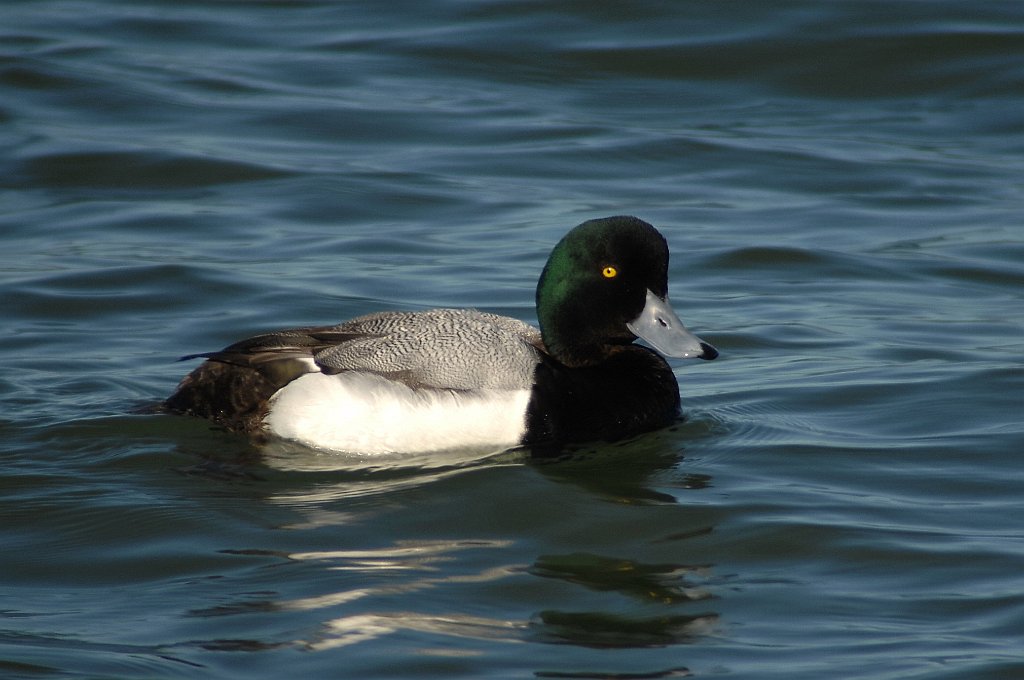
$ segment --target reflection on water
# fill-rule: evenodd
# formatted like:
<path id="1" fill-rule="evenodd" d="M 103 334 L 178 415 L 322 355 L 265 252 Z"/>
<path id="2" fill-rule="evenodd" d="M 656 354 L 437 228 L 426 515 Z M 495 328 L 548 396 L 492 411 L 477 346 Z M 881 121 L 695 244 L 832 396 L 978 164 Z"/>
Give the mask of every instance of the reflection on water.
<path id="1" fill-rule="evenodd" d="M 244 439 L 224 432 L 229 447 L 198 452 L 200 459 L 180 472 L 213 479 L 266 481 L 276 476 L 288 482 L 268 499 L 278 504 L 301 506 L 311 515 L 303 526 L 310 527 L 347 521 L 351 514 L 326 509 L 331 502 L 392 493 L 431 484 L 485 467 L 528 465 L 555 482 L 571 484 L 614 502 L 631 504 L 678 503 L 680 492 L 705 489 L 713 484 L 710 475 L 681 470 L 680 428 L 692 427 L 688 421 L 676 427 L 619 442 L 568 446 L 560 457 L 532 459 L 526 449 L 499 451 L 463 450 L 427 455 L 363 456 L 320 451 L 288 442 L 275 442 L 255 448 Z M 696 430 L 704 431 L 703 423 Z"/>
<path id="2" fill-rule="evenodd" d="M 314 626 L 306 615 L 305 634 L 287 639 L 208 640 L 196 644 L 221 651 L 247 651 L 284 645 L 316 652 L 365 644 L 408 630 L 451 639 L 512 643 L 536 643 L 594 648 L 638 649 L 688 643 L 715 630 L 718 614 L 693 606 L 713 600 L 713 567 L 707 563 L 659 562 L 587 552 L 547 553 L 525 562 L 518 540 L 477 534 L 466 528 L 461 538 L 403 538 L 384 545 L 298 550 L 229 549 L 226 554 L 268 557 L 278 563 L 315 565 L 323 583 L 333 583 L 323 575 L 333 573 L 341 579 L 324 592 L 291 597 L 277 591 L 248 592 L 234 600 L 191 611 L 190 616 L 202 618 L 313 612 Z M 679 493 L 710 487 L 710 476 L 680 470 L 681 453 L 671 431 L 622 442 L 575 447 L 558 460 L 531 461 L 519 452 L 425 468 L 399 460 L 341 466 L 337 455 L 324 462 L 322 453 L 288 445 L 257 450 L 241 446 L 238 465 L 250 475 L 265 476 L 266 501 L 298 515 L 278 527 L 291 533 L 386 524 L 388 510 L 405 497 L 422 501 L 452 493 L 451 488 L 474 488 L 484 498 L 480 483 L 512 468 L 555 493 L 572 489 L 586 499 L 598 498 L 639 509 L 652 505 L 679 507 Z M 524 598 L 535 606 L 503 617 L 487 617 L 475 611 L 473 589 L 484 597 L 496 590 L 512 600 L 548 583 L 560 583 L 569 589 L 564 599 Z M 612 596 L 603 606 L 573 610 L 574 589 Z M 713 529 L 697 525 L 653 540 L 654 544 L 667 544 L 705 536 Z M 464 645 L 440 642 L 435 646 L 461 655 Z M 682 671 L 675 667 L 649 677 L 669 677 Z M 214 469 L 222 471 L 225 460 L 211 460 Z"/>
<path id="3" fill-rule="evenodd" d="M 292 528 L 344 523 L 352 514 L 328 509 L 329 503 L 356 498 L 380 495 L 410 489 L 462 474 L 484 465 L 490 466 L 521 464 L 525 459 L 524 451 L 454 451 L 443 453 L 432 459 L 426 455 L 368 456 L 324 452 L 288 442 L 275 442 L 258 448 L 240 436 L 222 432 L 226 446 L 193 452 L 188 446 L 179 446 L 179 453 L 199 457 L 191 464 L 177 469 L 183 474 L 221 481 L 258 481 L 281 480 L 285 483 L 269 496 L 268 500 L 286 506 L 303 507 L 309 514 L 308 521 L 295 524 Z"/>
<path id="4" fill-rule="evenodd" d="M 521 451 L 513 451 L 469 448 L 421 453 L 369 454 L 321 451 L 287 441 L 275 440 L 260 448 L 262 462 L 275 470 L 294 472 L 328 472 L 338 470 L 356 470 L 379 471 L 416 469 L 426 470 L 466 466 L 486 461 L 522 460 L 526 454 Z"/>
<path id="5" fill-rule="evenodd" d="M 386 548 L 295 553 L 268 555 L 291 561 L 323 563 L 329 571 L 353 572 L 359 583 L 374 584 L 325 593 L 315 596 L 291 599 L 271 597 L 252 599 L 191 612 L 191 616 L 204 617 L 248 614 L 255 611 L 274 612 L 331 610 L 368 598 L 396 598 L 407 603 L 409 595 L 441 586 L 499 581 L 522 573 L 525 567 L 513 565 L 486 568 L 477 572 L 457 574 L 449 573 L 456 554 L 462 551 L 487 549 L 498 550 L 510 547 L 509 541 L 459 539 L 451 541 L 403 541 Z M 365 642 L 401 630 L 414 630 L 467 637 L 508 638 L 508 631 L 525 628 L 525 624 L 495 621 L 453 613 L 440 616 L 409 611 L 376 613 L 362 611 L 358 614 L 349 614 L 325 620 L 318 631 L 308 639 L 297 639 L 289 642 L 310 650 L 322 650 Z M 251 555 L 256 551 L 224 551 Z"/>
<path id="6" fill-rule="evenodd" d="M 530 573 L 541 577 L 561 579 L 600 591 L 616 591 L 640 600 L 670 604 L 708 599 L 712 597 L 709 591 L 683 580 L 685 576 L 706 577 L 711 569 L 705 565 L 658 564 L 643 564 L 634 560 L 613 558 L 581 553 L 540 556 L 530 569 Z"/>
<path id="7" fill-rule="evenodd" d="M 716 614 L 635 616 L 606 612 L 576 612 L 544 611 L 539 614 L 533 629 L 536 641 L 558 644 L 569 644 L 587 647 L 604 648 L 657 647 L 693 642 L 695 638 L 710 634 L 718 618 Z"/>
<path id="8" fill-rule="evenodd" d="M 530 573 L 542 577 L 559 579 L 601 592 L 614 591 L 648 605 L 638 612 L 623 614 L 618 606 L 614 611 L 596 611 L 576 612 L 546 609 L 536 615 L 531 624 L 531 633 L 537 641 L 602 648 L 662 646 L 690 642 L 693 638 L 712 633 L 718 614 L 707 612 L 692 614 L 679 612 L 679 605 L 712 599 L 710 591 L 686 580 L 686 578 L 707 578 L 712 570 L 707 565 L 645 564 L 632 560 L 577 553 L 566 555 L 541 556 L 530 569 Z"/>
<path id="9" fill-rule="evenodd" d="M 536 468 L 551 479 L 576 485 L 592 493 L 618 503 L 634 504 L 675 503 L 679 500 L 677 491 L 704 489 L 712 484 L 709 475 L 679 471 L 684 452 L 680 446 L 680 429 L 691 429 L 690 422 L 684 422 L 675 427 L 619 442 L 575 446 L 567 449 L 564 456 L 554 461 L 543 460 L 535 461 Z M 691 441 L 687 431 L 685 441 Z"/>
<path id="10" fill-rule="evenodd" d="M 323 611 L 327 616 L 311 636 L 292 640 L 205 641 L 198 644 L 223 650 L 244 651 L 286 644 L 317 651 L 360 644 L 402 631 L 416 631 L 440 636 L 517 643 L 528 641 L 600 648 L 639 648 L 687 643 L 713 632 L 719 615 L 706 611 L 691 613 L 680 610 L 690 604 L 714 599 L 710 589 L 696 581 L 711 581 L 710 565 L 644 564 L 634 560 L 580 553 L 539 556 L 532 565 L 507 564 L 462 572 L 453 564 L 460 552 L 485 550 L 506 551 L 514 547 L 511 541 L 462 539 L 454 540 L 402 541 L 385 548 L 266 554 L 293 562 L 319 562 L 330 571 L 352 573 L 358 586 L 290 600 L 269 592 L 254 598 L 251 592 L 245 600 L 190 612 L 191 616 L 206 618 L 249 614 Z M 601 592 L 617 593 L 642 604 L 640 609 L 625 614 L 619 605 L 607 611 L 595 610 L 581 612 L 545 609 L 522 619 L 484 617 L 464 611 L 473 601 L 448 601 L 445 611 L 433 612 L 410 610 L 409 605 L 421 600 L 425 591 L 467 584 L 499 584 L 511 591 L 524 588 L 523 574 L 555 580 Z M 359 601 L 397 602 L 397 611 L 386 605 L 376 611 L 363 605 L 334 617 L 333 610 L 347 609 Z M 225 551 L 251 555 L 256 551 Z"/>
<path id="11" fill-rule="evenodd" d="M 430 615 L 414 612 L 399 612 L 383 614 L 362 614 L 330 620 L 324 626 L 320 636 L 305 643 L 307 649 L 319 651 L 356 644 L 401 631 L 416 631 L 447 636 L 509 642 L 521 642 L 526 625 L 520 622 L 501 620 L 462 614 Z"/>

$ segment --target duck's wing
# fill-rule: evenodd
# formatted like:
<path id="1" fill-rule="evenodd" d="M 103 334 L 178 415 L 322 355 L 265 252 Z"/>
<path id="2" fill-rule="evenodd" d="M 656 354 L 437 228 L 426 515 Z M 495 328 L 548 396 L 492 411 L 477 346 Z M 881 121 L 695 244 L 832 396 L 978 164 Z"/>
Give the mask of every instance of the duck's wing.
<path id="1" fill-rule="evenodd" d="M 541 344 L 539 331 L 516 319 L 470 310 L 441 309 L 415 313 L 389 312 L 364 316 L 332 328 L 316 337 L 332 339 L 330 345 L 313 352 L 314 361 L 324 373 L 332 374 L 347 371 L 369 372 L 400 381 L 410 386 L 460 390 L 481 389 L 526 389 L 532 384 L 534 370 L 540 359 Z"/>
<path id="2" fill-rule="evenodd" d="M 181 356 L 180 361 L 202 358 L 215 363 L 246 369 L 253 369 L 280 387 L 303 374 L 320 371 L 313 359 L 315 353 L 337 343 L 344 342 L 351 338 L 331 333 L 333 327 L 310 327 L 291 329 L 257 335 L 235 343 L 218 351 Z"/>
<path id="3" fill-rule="evenodd" d="M 218 351 L 187 356 L 182 359 L 204 358 L 214 362 L 253 369 L 279 387 L 306 373 L 317 372 L 336 374 L 348 371 L 368 372 L 400 381 L 410 386 L 462 390 L 483 388 L 520 389 L 530 386 L 542 349 L 539 331 L 518 320 L 477 311 L 440 309 L 421 312 L 386 312 L 362 316 L 335 326 L 298 328 L 253 336 Z"/>

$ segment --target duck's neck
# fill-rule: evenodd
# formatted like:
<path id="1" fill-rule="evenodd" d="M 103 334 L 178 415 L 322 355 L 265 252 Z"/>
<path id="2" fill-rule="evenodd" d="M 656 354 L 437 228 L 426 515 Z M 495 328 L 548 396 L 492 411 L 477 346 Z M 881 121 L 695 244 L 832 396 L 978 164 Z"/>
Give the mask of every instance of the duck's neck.
<path id="1" fill-rule="evenodd" d="M 623 344 L 609 344 L 605 342 L 578 336 L 573 329 L 560 328 L 559 324 L 545 324 L 541 321 L 542 335 L 548 354 L 565 366 L 571 368 L 583 368 L 599 365 L 624 348 Z"/>

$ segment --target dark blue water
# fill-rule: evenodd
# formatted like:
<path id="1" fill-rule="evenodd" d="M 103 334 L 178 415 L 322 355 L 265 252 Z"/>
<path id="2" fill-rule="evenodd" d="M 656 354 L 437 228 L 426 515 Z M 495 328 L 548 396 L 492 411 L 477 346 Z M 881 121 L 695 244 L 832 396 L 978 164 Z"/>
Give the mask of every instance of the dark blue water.
<path id="1" fill-rule="evenodd" d="M 0 8 L 0 677 L 11 678 L 842 678 L 939 680 L 1024 678 L 1024 18 L 1020 2 L 391 2 L 146 2 L 11 0 Z M 423 460 L 399 463 L 253 446 L 200 421 L 137 412 L 168 394 L 191 365 L 174 361 L 274 327 L 332 323 L 370 311 L 468 305 L 534 322 L 533 286 L 552 244 L 583 219 L 633 213 L 659 226 L 672 246 L 670 294 L 688 326 L 723 351 L 719 361 L 677 364 L 686 422 L 624 444 L 588 446 L 569 460 L 540 464 L 512 454 L 475 461 Z"/>

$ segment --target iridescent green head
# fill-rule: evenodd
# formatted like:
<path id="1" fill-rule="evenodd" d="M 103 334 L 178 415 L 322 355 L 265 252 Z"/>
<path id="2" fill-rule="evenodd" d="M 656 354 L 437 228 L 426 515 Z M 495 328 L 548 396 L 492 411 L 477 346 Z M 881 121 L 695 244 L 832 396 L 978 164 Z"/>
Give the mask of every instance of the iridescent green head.
<path id="1" fill-rule="evenodd" d="M 631 343 L 639 336 L 667 356 L 714 358 L 718 352 L 688 332 L 672 310 L 667 300 L 668 247 L 665 239 L 653 226 L 635 217 L 619 216 L 587 221 L 574 228 L 555 246 L 541 275 L 537 290 L 537 313 L 544 341 L 551 355 L 568 366 L 585 366 L 600 362 L 619 346 Z"/>

